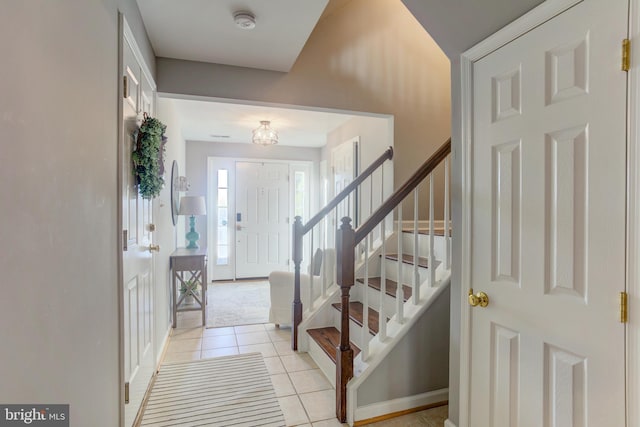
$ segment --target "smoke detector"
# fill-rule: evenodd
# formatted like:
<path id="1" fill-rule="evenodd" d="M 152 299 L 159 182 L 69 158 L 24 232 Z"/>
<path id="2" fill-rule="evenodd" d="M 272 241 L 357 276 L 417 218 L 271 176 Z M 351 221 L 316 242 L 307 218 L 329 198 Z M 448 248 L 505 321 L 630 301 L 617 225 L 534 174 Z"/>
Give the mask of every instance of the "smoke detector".
<path id="1" fill-rule="evenodd" d="M 241 11 L 234 13 L 234 21 L 237 27 L 246 30 L 251 30 L 255 28 L 256 24 L 255 16 L 251 12 Z"/>

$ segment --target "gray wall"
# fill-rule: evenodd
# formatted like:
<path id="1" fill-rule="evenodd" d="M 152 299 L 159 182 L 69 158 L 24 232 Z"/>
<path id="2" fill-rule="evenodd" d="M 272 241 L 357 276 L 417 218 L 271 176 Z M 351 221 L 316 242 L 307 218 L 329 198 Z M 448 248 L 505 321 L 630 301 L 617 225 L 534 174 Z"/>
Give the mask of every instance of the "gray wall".
<path id="1" fill-rule="evenodd" d="M 449 336 L 449 315 L 450 293 L 448 287 L 438 297 L 374 372 L 358 389 L 358 406 L 366 405 L 419 394 L 448 387 Z M 410 369 L 404 369 L 400 367 L 413 367 Z"/>
<path id="2" fill-rule="evenodd" d="M 189 195 L 202 195 L 207 197 L 207 189 L 208 157 L 246 158 L 309 161 L 314 162 L 314 171 L 320 158 L 320 148 L 289 147 L 276 145 L 265 147 L 249 144 L 229 143 L 198 141 L 187 141 L 186 148 L 186 175 L 190 184 Z M 203 217 L 196 222 L 196 229 L 200 236 L 198 243 L 201 247 L 206 247 L 208 239 L 207 232 L 207 221 Z"/>
<path id="3" fill-rule="evenodd" d="M 450 73 L 449 60 L 401 2 L 384 0 L 350 0 L 338 11 L 319 21 L 292 69 L 287 74 L 234 67 L 158 58 L 158 85 L 161 92 L 337 109 L 390 115 L 394 117 L 394 146 L 396 150 L 394 176 L 396 185 L 406 180 L 417 167 L 450 136 Z"/>
<path id="4" fill-rule="evenodd" d="M 0 403 L 70 403 L 72 426 L 118 426 L 120 398 L 118 299 L 118 227 L 117 147 L 118 69 L 118 10 L 123 10 L 150 67 L 154 71 L 154 58 L 134 0 L 70 1 L 29 0 L 21 1 L 1 0 L 0 5 L 0 54 L 3 63 L 0 73 L 0 194 L 4 210 L 0 227 L 2 287 L 5 294 L 0 300 L 0 379 Z"/>

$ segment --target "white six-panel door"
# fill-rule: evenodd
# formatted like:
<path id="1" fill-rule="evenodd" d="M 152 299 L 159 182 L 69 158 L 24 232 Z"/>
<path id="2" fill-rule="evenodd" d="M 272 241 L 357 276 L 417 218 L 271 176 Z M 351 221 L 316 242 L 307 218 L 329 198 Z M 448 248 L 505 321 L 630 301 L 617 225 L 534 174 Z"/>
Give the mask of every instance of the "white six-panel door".
<path id="1" fill-rule="evenodd" d="M 152 221 L 152 202 L 143 198 L 138 194 L 135 178 L 132 172 L 131 154 L 135 145 L 137 128 L 140 123 L 144 112 L 151 114 L 153 106 L 153 90 L 150 82 L 146 79 L 126 37 L 123 43 L 123 75 L 127 80 L 127 90 L 122 99 L 123 115 L 122 179 L 121 197 L 123 209 L 122 213 L 123 239 L 126 246 L 123 251 L 123 285 L 124 381 L 129 384 L 129 402 L 125 404 L 125 427 L 132 426 L 155 368 L 153 352 L 154 298 L 153 293 L 152 256 L 149 250 L 152 239 L 149 225 Z"/>
<path id="2" fill-rule="evenodd" d="M 289 164 L 253 162 L 236 162 L 236 278 L 267 277 L 272 270 L 288 270 L 290 225 L 289 217 L 289 184 L 288 180 Z"/>
<path id="3" fill-rule="evenodd" d="M 468 418 L 471 427 L 569 427 L 625 425 L 624 326 L 619 323 L 618 292 L 625 290 L 625 232 L 626 74 L 620 69 L 621 43 L 627 32 L 627 0 L 585 0 L 474 63 L 473 68 L 473 109 L 470 283 L 474 293 L 482 291 L 489 295 L 489 306 L 470 308 L 470 404 Z"/>

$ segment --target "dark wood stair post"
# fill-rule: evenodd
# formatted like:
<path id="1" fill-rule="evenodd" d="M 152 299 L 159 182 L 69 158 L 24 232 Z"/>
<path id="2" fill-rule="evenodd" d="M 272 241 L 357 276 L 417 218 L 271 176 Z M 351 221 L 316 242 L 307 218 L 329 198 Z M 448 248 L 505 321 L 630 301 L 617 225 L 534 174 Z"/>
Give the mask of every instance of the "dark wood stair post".
<path id="1" fill-rule="evenodd" d="M 340 422 L 346 422 L 347 400 L 347 383 L 353 376 L 353 366 L 354 352 L 350 345 L 349 328 L 349 295 L 351 287 L 354 285 L 354 266 L 355 232 L 350 224 L 351 218 L 344 217 L 340 228 L 337 235 L 337 283 L 341 290 L 341 303 L 342 307 L 341 316 L 341 331 L 340 344 L 337 349 L 336 380 L 336 415 Z"/>
<path id="2" fill-rule="evenodd" d="M 303 233 L 303 224 L 300 216 L 296 216 L 293 226 L 293 242 L 292 242 L 294 270 L 294 298 L 292 306 L 292 349 L 297 352 L 298 346 L 298 327 L 302 320 L 303 307 L 301 299 L 300 286 L 300 268 L 302 259 Z"/>

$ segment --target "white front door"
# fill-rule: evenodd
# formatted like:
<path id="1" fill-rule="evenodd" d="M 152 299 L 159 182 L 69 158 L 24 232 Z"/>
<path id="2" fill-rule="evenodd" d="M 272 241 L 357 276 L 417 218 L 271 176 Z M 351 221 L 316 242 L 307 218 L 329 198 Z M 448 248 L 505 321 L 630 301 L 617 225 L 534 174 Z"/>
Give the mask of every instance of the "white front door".
<path id="1" fill-rule="evenodd" d="M 288 181 L 289 165 L 280 163 L 236 162 L 236 169 L 236 278 L 267 277 L 272 270 L 288 270 L 290 230 L 289 211 L 289 185 Z"/>
<path id="2" fill-rule="evenodd" d="M 129 402 L 125 404 L 125 427 L 132 426 L 154 370 L 153 341 L 154 309 L 152 255 L 148 248 L 152 241 L 149 225 L 152 221 L 152 202 L 143 198 L 138 194 L 135 178 L 132 172 L 131 154 L 136 140 L 136 132 L 144 112 L 151 113 L 153 93 L 126 39 L 123 43 L 123 75 L 127 80 L 127 94 L 122 100 L 123 111 L 122 162 L 122 186 L 120 193 L 122 200 L 122 208 L 123 240 L 126 246 L 123 250 L 123 289 L 124 379 L 129 388 Z"/>
<path id="3" fill-rule="evenodd" d="M 473 63 L 473 142 L 470 283 L 474 293 L 485 292 L 489 297 L 489 306 L 470 308 L 470 392 L 469 425 L 473 427 L 532 427 L 625 426 L 624 325 L 619 323 L 618 293 L 625 288 L 626 72 L 621 71 L 621 42 L 627 32 L 627 0 L 586 0 Z"/>

